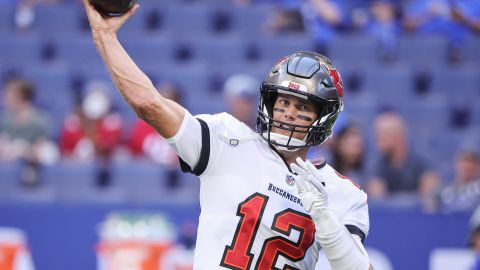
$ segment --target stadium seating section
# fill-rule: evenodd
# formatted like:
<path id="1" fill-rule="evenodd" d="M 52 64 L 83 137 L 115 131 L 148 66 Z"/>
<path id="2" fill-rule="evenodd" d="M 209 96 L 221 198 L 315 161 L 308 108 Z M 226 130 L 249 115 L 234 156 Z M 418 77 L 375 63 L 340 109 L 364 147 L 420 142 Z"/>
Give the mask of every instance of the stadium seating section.
<path id="1" fill-rule="evenodd" d="M 386 64 L 379 61 L 377 43 L 368 37 L 344 34 L 337 37 L 327 46 L 329 56 L 339 68 L 346 82 L 345 113 L 348 118 L 359 121 L 367 135 L 371 137 L 371 122 L 377 111 L 386 107 L 394 107 L 404 114 L 409 124 L 411 138 L 418 148 L 429 150 L 443 168 L 448 167 L 459 143 L 466 139 L 479 137 L 480 111 L 478 104 L 480 96 L 480 39 L 469 39 L 462 47 L 463 61 L 453 66 L 447 62 L 448 43 L 443 37 L 426 37 L 400 36 L 394 61 Z M 262 81 L 270 66 L 280 57 L 295 51 L 314 49 L 309 33 L 274 35 L 260 35 L 260 26 L 272 9 L 271 4 L 263 3 L 246 7 L 235 7 L 226 0 L 171 1 L 143 1 L 141 9 L 120 31 L 120 39 L 139 66 L 156 81 L 167 79 L 178 82 L 185 90 L 184 105 L 194 113 L 215 113 L 226 109 L 221 93 L 222 82 L 230 75 L 237 72 L 250 73 Z M 38 86 L 37 104 L 51 115 L 55 130 L 52 138 L 58 138 L 62 120 L 72 109 L 75 102 L 75 80 L 110 79 L 94 47 L 83 10 L 79 2 L 67 2 L 63 4 L 37 7 L 34 27 L 29 31 L 14 30 L 14 5 L 0 4 L 0 75 L 4 77 L 11 72 L 20 72 Z M 153 193 L 162 192 L 160 180 L 164 169 L 149 162 L 121 163 L 113 165 L 113 185 L 106 190 L 97 189 L 94 184 L 95 164 L 81 164 L 63 161 L 42 171 L 42 187 L 34 190 L 19 188 L 17 181 L 21 164 L 0 163 L 0 201 L 71 202 L 158 202 Z M 134 115 L 119 95 L 114 92 L 116 107 L 126 119 L 133 120 Z M 453 109 L 460 106 L 469 112 L 469 121 L 460 125 L 453 121 Z M 190 176 L 182 176 L 181 191 L 190 199 L 197 199 L 185 183 Z M 430 78 L 426 87 L 417 90 L 416 81 L 421 74 Z M 354 76 L 358 79 L 355 87 L 349 88 L 349 82 Z M 134 178 L 137 184 L 130 183 Z"/>

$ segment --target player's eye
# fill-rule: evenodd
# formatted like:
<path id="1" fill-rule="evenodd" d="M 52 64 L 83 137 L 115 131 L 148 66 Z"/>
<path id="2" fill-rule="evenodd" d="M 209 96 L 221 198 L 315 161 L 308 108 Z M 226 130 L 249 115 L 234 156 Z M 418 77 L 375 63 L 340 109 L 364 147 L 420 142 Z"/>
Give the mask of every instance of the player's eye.
<path id="1" fill-rule="evenodd" d="M 298 110 L 301 111 L 310 112 L 311 110 L 312 109 L 308 106 L 303 104 L 299 104 L 297 107 Z"/>
<path id="2" fill-rule="evenodd" d="M 287 106 L 290 104 L 288 100 L 286 99 L 280 99 L 279 102 L 280 105 Z"/>

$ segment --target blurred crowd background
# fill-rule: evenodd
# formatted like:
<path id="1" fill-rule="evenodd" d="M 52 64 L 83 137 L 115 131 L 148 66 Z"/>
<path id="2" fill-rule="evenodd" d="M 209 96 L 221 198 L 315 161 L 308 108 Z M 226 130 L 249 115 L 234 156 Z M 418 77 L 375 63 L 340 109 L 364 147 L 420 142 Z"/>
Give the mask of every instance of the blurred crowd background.
<path id="1" fill-rule="evenodd" d="M 353 179 L 368 193 L 372 222 L 371 240 L 365 243 L 386 254 L 394 269 L 443 269 L 432 258 L 432 250 L 440 245 L 464 249 L 479 229 L 480 219 L 469 219 L 480 200 L 480 27 L 480 1 L 470 0 L 234 0 L 142 0 L 138 11 L 119 32 L 120 40 L 134 60 L 149 76 L 162 94 L 177 101 L 195 114 L 227 111 L 254 128 L 260 83 L 277 59 L 300 50 L 313 50 L 327 55 L 339 70 L 345 86 L 345 109 L 335 127 L 333 139 L 309 152 L 309 158 L 327 157 L 328 162 L 342 174 Z M 177 158 L 162 138 L 144 122 L 139 120 L 117 92 L 95 49 L 81 2 L 74 0 L 0 0 L 0 183 L 0 226 L 19 227 L 31 238 L 31 227 L 55 234 L 55 221 L 76 220 L 75 231 L 89 225 L 90 231 L 113 211 L 126 209 L 157 210 L 169 216 L 179 228 L 188 224 L 188 248 L 192 248 L 192 230 L 198 215 L 198 182 L 193 176 L 180 173 Z M 396 244 L 404 229 L 411 238 L 420 237 L 429 230 L 432 234 L 422 240 L 420 256 L 426 257 L 405 262 L 399 258 L 411 256 L 409 250 L 397 251 L 410 244 Z M 47 258 L 37 259 L 33 260 L 41 265 L 53 265 Z M 88 223 L 74 215 L 88 215 Z M 31 241 L 30 246 L 41 245 Z"/>

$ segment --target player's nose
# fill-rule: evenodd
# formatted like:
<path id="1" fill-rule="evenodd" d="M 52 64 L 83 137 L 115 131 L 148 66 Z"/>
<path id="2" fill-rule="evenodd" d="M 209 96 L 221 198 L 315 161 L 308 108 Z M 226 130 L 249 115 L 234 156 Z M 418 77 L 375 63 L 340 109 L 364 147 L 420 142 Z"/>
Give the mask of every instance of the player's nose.
<path id="1" fill-rule="evenodd" d="M 284 119 L 292 121 L 294 120 L 297 114 L 297 111 L 295 107 L 293 106 L 289 106 L 285 108 L 284 117 Z"/>

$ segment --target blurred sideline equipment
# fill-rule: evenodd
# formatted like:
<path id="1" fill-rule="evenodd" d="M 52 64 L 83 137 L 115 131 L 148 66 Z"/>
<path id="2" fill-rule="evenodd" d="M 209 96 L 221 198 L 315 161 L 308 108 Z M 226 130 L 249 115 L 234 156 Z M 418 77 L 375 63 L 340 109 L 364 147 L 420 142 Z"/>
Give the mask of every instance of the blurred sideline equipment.
<path id="1" fill-rule="evenodd" d="M 474 269 L 470 268 L 473 264 L 475 260 L 475 253 L 472 251 L 467 249 L 449 248 L 437 248 L 431 252 L 430 257 L 430 265 L 429 270 L 439 270 L 462 269 Z"/>
<path id="2" fill-rule="evenodd" d="M 97 10 L 101 13 L 106 16 L 119 16 L 125 13 L 136 4 L 136 0 L 91 0 L 91 1 Z"/>
<path id="3" fill-rule="evenodd" d="M 99 234 L 100 236 L 100 242 L 97 248 L 98 263 L 97 270 L 122 269 L 158 270 L 164 256 L 167 251 L 173 248 L 177 235 L 177 233 L 174 226 L 166 216 L 156 213 L 144 213 L 119 212 L 110 214 L 100 226 Z"/>
<path id="4" fill-rule="evenodd" d="M 30 253 L 28 249 L 26 237 L 23 231 L 15 228 L 0 227 L 0 270 L 34 270 L 32 259 Z"/>

